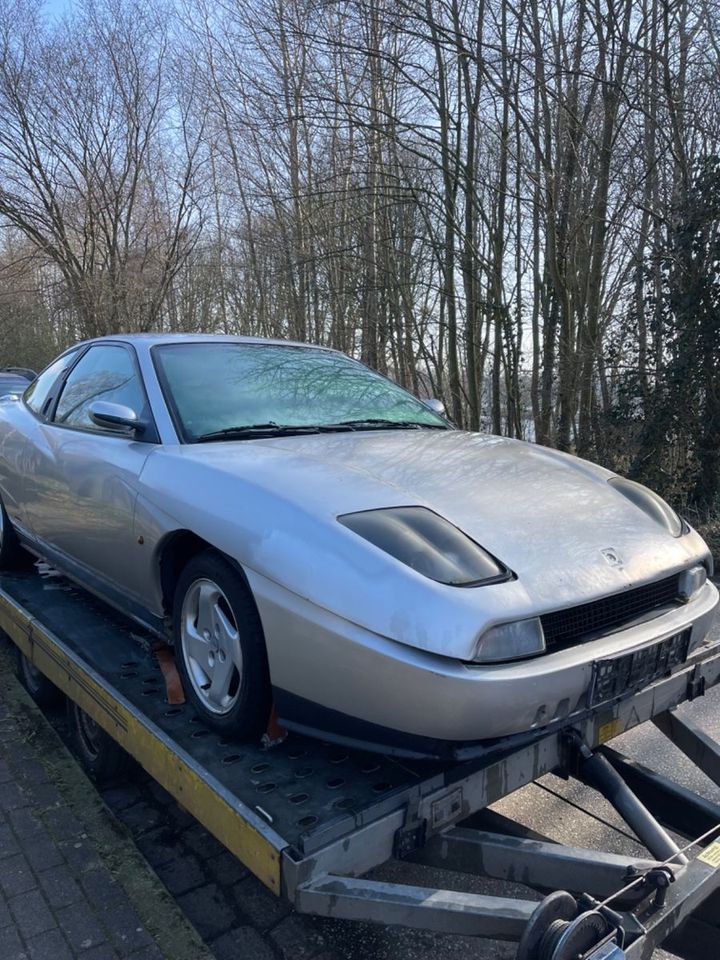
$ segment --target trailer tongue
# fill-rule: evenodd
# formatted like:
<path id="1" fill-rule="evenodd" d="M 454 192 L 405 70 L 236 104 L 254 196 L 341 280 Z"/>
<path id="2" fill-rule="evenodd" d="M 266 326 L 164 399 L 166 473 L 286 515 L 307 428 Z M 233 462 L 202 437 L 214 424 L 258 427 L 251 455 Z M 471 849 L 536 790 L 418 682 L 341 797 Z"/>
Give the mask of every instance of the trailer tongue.
<path id="1" fill-rule="evenodd" d="M 618 735 L 649 719 L 712 780 L 720 786 L 720 746 L 676 708 L 720 682 L 720 637 L 717 632 L 689 657 L 675 655 L 682 644 L 674 640 L 661 651 L 664 665 L 641 663 L 643 689 L 608 700 L 595 688 L 586 711 L 568 727 L 561 725 L 486 745 L 461 762 L 410 762 L 352 751 L 294 735 L 268 752 L 257 745 L 232 743 L 204 727 L 188 705 L 170 706 L 152 638 L 51 571 L 31 571 L 0 577 L 0 624 L 29 664 L 50 680 L 76 705 L 73 715 L 99 726 L 131 755 L 278 896 L 285 896 L 302 912 L 518 942 L 517 960 L 614 960 L 649 957 L 663 941 L 686 960 L 707 960 L 720 954 L 720 807 L 605 746 Z M 517 824 L 483 813 L 489 805 L 552 771 L 588 783 L 608 799 L 649 851 L 646 860 L 567 846 L 534 837 Z M 467 874 L 520 882 L 528 887 L 528 899 L 490 896 L 367 879 L 366 874 L 390 859 L 416 861 Z M 612 694 L 611 669 L 598 669 Z M 544 900 L 531 899 L 531 889 L 545 893 Z"/>

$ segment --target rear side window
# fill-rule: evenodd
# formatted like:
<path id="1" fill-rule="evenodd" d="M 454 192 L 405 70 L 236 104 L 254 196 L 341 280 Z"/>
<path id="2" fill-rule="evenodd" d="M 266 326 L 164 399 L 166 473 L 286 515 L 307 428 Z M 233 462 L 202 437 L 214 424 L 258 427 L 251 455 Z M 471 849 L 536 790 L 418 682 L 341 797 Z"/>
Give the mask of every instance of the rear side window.
<path id="1" fill-rule="evenodd" d="M 47 367 L 33 382 L 24 393 L 24 401 L 32 411 L 38 415 L 43 415 L 47 408 L 48 402 L 52 397 L 53 388 L 66 369 L 73 363 L 79 351 L 75 349 L 63 355 Z"/>
<path id="2" fill-rule="evenodd" d="M 101 400 L 130 407 L 139 417 L 145 408 L 145 398 L 132 356 L 125 347 L 117 345 L 98 345 L 90 348 L 73 369 L 66 380 L 55 411 L 54 421 L 59 424 L 95 431 L 102 430 L 90 419 L 89 408 L 94 401 Z"/>

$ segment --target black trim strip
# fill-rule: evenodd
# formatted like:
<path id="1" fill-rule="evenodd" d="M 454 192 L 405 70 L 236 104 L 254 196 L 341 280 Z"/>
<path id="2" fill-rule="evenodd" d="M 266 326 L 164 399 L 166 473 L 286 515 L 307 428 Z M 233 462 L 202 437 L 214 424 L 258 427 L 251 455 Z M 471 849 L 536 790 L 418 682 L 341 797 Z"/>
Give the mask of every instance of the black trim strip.
<path id="1" fill-rule="evenodd" d="M 320 705 L 278 687 L 273 687 L 274 702 L 282 724 L 294 731 L 357 749 L 362 749 L 404 758 L 433 760 L 452 759 L 457 756 L 457 750 L 469 745 L 405 733 L 360 719 Z"/>
<path id="2" fill-rule="evenodd" d="M 95 703 L 115 725 L 124 731 L 128 732 L 128 724 L 122 715 L 110 704 L 99 695 L 96 689 L 87 682 L 80 668 L 70 660 L 59 656 L 52 643 L 48 642 L 43 634 L 37 633 L 31 621 L 30 634 L 31 643 L 41 648 L 45 656 L 52 660 L 73 682 L 81 690 L 92 699 Z"/>

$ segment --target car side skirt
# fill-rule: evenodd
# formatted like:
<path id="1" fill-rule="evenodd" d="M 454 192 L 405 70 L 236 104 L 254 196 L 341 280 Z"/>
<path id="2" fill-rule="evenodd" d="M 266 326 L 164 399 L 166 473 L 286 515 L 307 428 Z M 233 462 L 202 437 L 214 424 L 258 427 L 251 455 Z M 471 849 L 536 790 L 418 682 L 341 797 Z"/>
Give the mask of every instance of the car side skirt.
<path id="1" fill-rule="evenodd" d="M 140 625 L 161 637 L 165 637 L 166 631 L 163 619 L 153 614 L 143 606 L 129 598 L 126 592 L 115 588 L 104 579 L 95 575 L 84 566 L 42 542 L 30 537 L 16 527 L 16 531 L 23 548 L 62 573 L 75 584 L 91 593 Z"/>

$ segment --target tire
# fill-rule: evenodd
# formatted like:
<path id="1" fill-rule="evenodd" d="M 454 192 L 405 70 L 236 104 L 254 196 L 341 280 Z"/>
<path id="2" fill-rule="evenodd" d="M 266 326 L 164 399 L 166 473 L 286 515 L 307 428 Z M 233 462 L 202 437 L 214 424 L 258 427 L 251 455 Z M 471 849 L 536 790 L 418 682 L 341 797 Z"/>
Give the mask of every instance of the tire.
<path id="1" fill-rule="evenodd" d="M 16 674 L 21 684 L 39 706 L 44 707 L 56 706 L 61 703 L 63 696 L 62 692 L 29 661 L 19 648 L 16 648 Z"/>
<path id="2" fill-rule="evenodd" d="M 67 699 L 67 712 L 73 748 L 91 778 L 98 784 L 121 779 L 128 770 L 131 759 L 125 750 L 73 701 Z"/>
<path id="3" fill-rule="evenodd" d="M 27 556 L 21 548 L 16 532 L 12 526 L 1 499 L 0 501 L 0 570 L 7 570 L 16 568 L 22 565 Z"/>
<path id="4" fill-rule="evenodd" d="M 215 551 L 207 550 L 190 560 L 180 576 L 174 595 L 173 624 L 176 662 L 186 696 L 204 722 L 216 729 L 243 739 L 257 738 L 266 730 L 272 702 L 266 647 L 259 615 L 252 595 L 241 574 Z"/>

